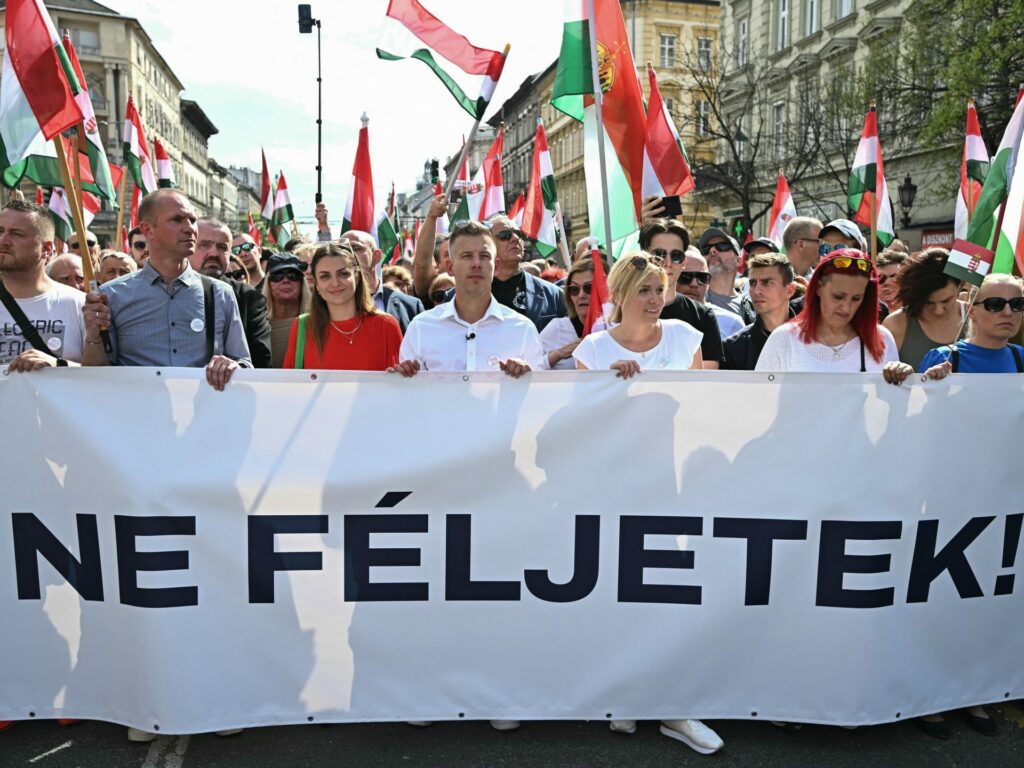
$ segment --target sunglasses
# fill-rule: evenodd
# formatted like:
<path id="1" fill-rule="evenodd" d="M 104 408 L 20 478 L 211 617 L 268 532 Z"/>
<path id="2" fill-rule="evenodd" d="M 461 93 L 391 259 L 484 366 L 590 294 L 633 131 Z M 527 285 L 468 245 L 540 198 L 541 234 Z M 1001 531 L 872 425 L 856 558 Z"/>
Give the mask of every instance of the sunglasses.
<path id="1" fill-rule="evenodd" d="M 699 284 L 706 285 L 710 284 L 710 274 L 707 272 L 681 272 L 677 280 L 677 284 L 691 285 L 695 279 Z"/>
<path id="2" fill-rule="evenodd" d="M 237 270 L 225 272 L 225 276 L 231 279 L 238 281 L 244 281 L 248 279 L 247 272 L 243 269 L 237 269 Z"/>
<path id="3" fill-rule="evenodd" d="M 706 256 L 710 254 L 712 251 L 716 251 L 720 253 L 729 252 L 734 250 L 731 244 L 727 242 L 722 242 L 720 243 L 714 243 L 710 244 L 703 249 L 702 250 L 702 254 Z"/>
<path id="4" fill-rule="evenodd" d="M 233 255 L 238 255 L 243 251 L 248 253 L 258 246 L 253 243 L 246 242 L 232 247 L 231 251 Z"/>
<path id="5" fill-rule="evenodd" d="M 1010 299 L 999 297 L 989 297 L 981 301 L 972 302 L 974 306 L 982 305 L 987 312 L 996 313 L 1000 312 L 1008 305 L 1012 311 L 1017 313 L 1024 312 L 1024 297 L 1017 297 Z"/>
<path id="6" fill-rule="evenodd" d="M 662 260 L 666 260 L 670 259 L 672 263 L 681 264 L 685 261 L 685 253 L 683 250 L 675 249 L 670 251 L 665 249 L 658 248 L 649 250 L 649 253 L 654 256 L 660 257 Z"/>
<path id="7" fill-rule="evenodd" d="M 447 290 L 438 290 L 430 293 L 429 296 L 431 302 L 435 305 L 439 305 L 447 302 Z"/>
<path id="8" fill-rule="evenodd" d="M 824 243 L 820 243 L 818 247 L 819 256 L 823 258 L 827 256 L 832 252 L 837 250 L 849 248 L 851 246 L 841 243 L 834 244 Z"/>
<path id="9" fill-rule="evenodd" d="M 837 269 L 848 269 L 854 266 L 861 271 L 869 274 L 871 270 L 871 265 L 869 261 L 865 259 L 848 257 L 844 256 L 835 258 L 829 263 Z"/>
<path id="10" fill-rule="evenodd" d="M 136 240 L 131 246 L 133 250 L 144 251 L 146 247 L 146 243 L 144 241 Z"/>
<path id="11" fill-rule="evenodd" d="M 647 268 L 648 264 L 653 264 L 659 267 L 661 266 L 660 260 L 653 257 L 649 258 L 641 255 L 636 255 L 630 258 L 630 263 L 636 270 L 643 270 Z"/>
<path id="12" fill-rule="evenodd" d="M 296 270 L 290 269 L 285 269 L 273 273 L 268 276 L 271 283 L 278 283 L 286 280 L 292 282 L 300 282 L 304 279 L 302 273 Z"/>
<path id="13" fill-rule="evenodd" d="M 571 284 L 567 286 L 567 291 L 570 297 L 574 297 L 578 296 L 582 290 L 584 295 L 590 296 L 592 289 L 592 283 L 588 282 L 581 285 L 575 284 Z"/>
<path id="14" fill-rule="evenodd" d="M 81 245 L 77 242 L 69 243 L 69 248 L 73 250 L 79 249 Z M 90 248 L 94 247 L 98 244 L 95 240 L 87 240 L 87 246 Z"/>
<path id="15" fill-rule="evenodd" d="M 511 240 L 513 236 L 523 239 L 526 237 L 522 231 L 514 229 L 505 229 L 494 235 L 496 240 L 503 241 L 507 241 Z"/>

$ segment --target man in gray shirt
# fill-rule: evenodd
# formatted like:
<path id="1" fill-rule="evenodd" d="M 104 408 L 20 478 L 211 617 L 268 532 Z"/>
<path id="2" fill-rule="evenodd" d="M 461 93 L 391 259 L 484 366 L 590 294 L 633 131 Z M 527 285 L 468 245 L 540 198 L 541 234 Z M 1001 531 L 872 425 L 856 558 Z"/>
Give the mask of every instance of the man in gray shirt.
<path id="1" fill-rule="evenodd" d="M 149 259 L 139 272 L 102 285 L 98 293 L 89 294 L 83 310 L 86 330 L 86 342 L 82 365 L 116 365 L 170 367 L 205 367 L 208 383 L 221 391 L 237 368 L 252 366 L 234 293 L 225 283 L 201 276 L 190 267 L 188 257 L 195 251 L 197 239 L 197 218 L 187 198 L 174 189 L 160 189 L 148 195 L 141 201 L 138 212 L 142 233 L 148 245 Z M 112 346 L 110 354 L 104 354 L 100 330 L 108 327 Z"/>

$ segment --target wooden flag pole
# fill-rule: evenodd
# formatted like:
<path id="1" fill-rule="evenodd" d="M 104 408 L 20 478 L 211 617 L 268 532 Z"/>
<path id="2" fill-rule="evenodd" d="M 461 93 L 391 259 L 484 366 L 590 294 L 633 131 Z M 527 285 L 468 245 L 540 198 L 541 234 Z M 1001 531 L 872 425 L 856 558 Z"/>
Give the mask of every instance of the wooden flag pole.
<path id="1" fill-rule="evenodd" d="M 125 191 L 128 177 L 127 166 L 122 164 L 122 175 L 119 183 L 118 198 L 118 210 L 116 222 L 115 237 L 118 239 L 116 244 L 119 250 L 124 244 L 124 239 L 122 235 L 124 212 L 124 205 Z"/>
<path id="2" fill-rule="evenodd" d="M 872 263 L 876 261 L 877 253 L 877 191 L 872 191 L 871 196 L 870 217 L 871 215 L 870 244 L 870 255 Z M 877 184 L 875 189 L 877 190 Z"/>
<path id="3" fill-rule="evenodd" d="M 609 192 L 608 188 L 602 108 L 603 96 L 600 79 L 597 51 L 595 1 L 587 0 L 589 39 L 591 55 L 592 78 L 596 112 L 596 123 L 598 141 L 599 163 L 601 178 L 602 200 L 605 228 L 606 248 L 610 258 L 614 257 L 611 226 Z M 632 76 L 631 72 L 626 76 Z"/>

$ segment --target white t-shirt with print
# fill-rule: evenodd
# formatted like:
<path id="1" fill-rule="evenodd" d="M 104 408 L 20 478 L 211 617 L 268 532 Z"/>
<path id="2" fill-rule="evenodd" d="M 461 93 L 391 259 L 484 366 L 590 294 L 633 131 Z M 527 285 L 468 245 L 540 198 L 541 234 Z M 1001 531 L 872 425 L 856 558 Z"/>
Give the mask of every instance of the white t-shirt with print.
<path id="1" fill-rule="evenodd" d="M 590 370 L 608 370 L 612 364 L 621 360 L 633 360 L 639 363 L 641 370 L 683 370 L 691 368 L 694 356 L 699 348 L 704 335 L 685 322 L 678 320 L 659 320 L 662 330 L 661 341 L 653 348 L 645 352 L 634 352 L 623 347 L 606 331 L 592 333 L 583 340 L 573 353 L 573 357 Z"/>
<path id="2" fill-rule="evenodd" d="M 82 309 L 85 301 L 85 293 L 59 283 L 55 283 L 48 291 L 29 299 L 15 299 L 29 321 L 34 324 L 51 355 L 75 362 L 81 362 L 85 335 Z M 0 366 L 6 366 L 23 352 L 34 348 L 24 337 L 5 306 L 0 302 Z"/>

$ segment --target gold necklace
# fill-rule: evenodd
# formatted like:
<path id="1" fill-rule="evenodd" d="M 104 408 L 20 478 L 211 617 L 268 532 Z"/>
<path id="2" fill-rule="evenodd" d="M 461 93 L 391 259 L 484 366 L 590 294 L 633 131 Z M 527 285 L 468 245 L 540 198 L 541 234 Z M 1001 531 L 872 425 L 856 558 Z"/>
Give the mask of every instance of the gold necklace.
<path id="1" fill-rule="evenodd" d="M 354 335 L 360 328 L 363 321 L 361 316 L 356 326 L 352 331 L 344 331 L 337 327 L 335 321 L 331 321 L 331 327 L 339 333 L 348 339 L 349 346 L 354 344 Z"/>

